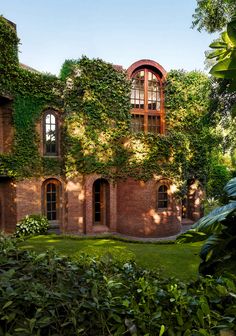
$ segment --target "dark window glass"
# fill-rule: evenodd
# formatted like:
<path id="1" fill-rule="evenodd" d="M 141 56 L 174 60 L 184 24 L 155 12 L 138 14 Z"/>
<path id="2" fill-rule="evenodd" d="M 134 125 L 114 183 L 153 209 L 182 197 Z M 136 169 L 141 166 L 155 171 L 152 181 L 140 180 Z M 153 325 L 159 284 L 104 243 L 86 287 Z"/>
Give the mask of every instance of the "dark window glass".
<path id="1" fill-rule="evenodd" d="M 57 220 L 57 202 L 58 196 L 57 187 L 55 183 L 48 183 L 46 186 L 46 211 L 47 219 L 50 220 Z"/>
<path id="2" fill-rule="evenodd" d="M 158 190 L 158 208 L 167 208 L 168 206 L 168 189 L 166 185 L 161 185 Z"/>
<path id="3" fill-rule="evenodd" d="M 132 114 L 131 119 L 131 130 L 134 132 L 143 132 L 144 130 L 144 115 L 134 114 Z"/>
<path id="4" fill-rule="evenodd" d="M 45 122 L 44 126 L 45 130 L 45 140 L 44 138 L 45 144 L 45 154 L 48 155 L 57 155 L 57 129 L 56 118 L 52 113 L 48 113 L 45 117 Z"/>

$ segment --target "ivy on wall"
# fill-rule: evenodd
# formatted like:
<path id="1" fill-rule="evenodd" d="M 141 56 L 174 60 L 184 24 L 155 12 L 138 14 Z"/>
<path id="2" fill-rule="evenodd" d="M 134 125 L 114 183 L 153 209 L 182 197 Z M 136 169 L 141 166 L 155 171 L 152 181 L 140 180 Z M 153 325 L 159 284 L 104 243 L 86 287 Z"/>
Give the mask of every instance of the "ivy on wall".
<path id="1" fill-rule="evenodd" d="M 105 177 L 114 179 L 132 177 L 138 179 L 148 180 L 155 174 L 170 178 L 181 184 L 188 179 L 197 178 L 203 181 L 208 170 L 211 151 L 218 139 L 210 127 L 206 116 L 209 108 L 209 94 L 211 89 L 209 80 L 204 74 L 197 72 L 171 71 L 168 76 L 166 87 L 166 111 L 167 131 L 166 135 L 160 135 L 137 133 L 130 133 L 130 84 L 125 71 L 117 70 L 113 65 L 106 63 L 99 59 L 91 60 L 84 56 L 79 60 L 66 60 L 62 68 L 60 78 L 53 76 L 29 71 L 19 66 L 17 58 L 17 46 L 18 40 L 14 30 L 1 16 L 0 21 L 0 44 L 4 44 L 5 54 L 9 54 L 9 63 L 5 76 L 0 76 L 0 91 L 13 97 L 14 146 L 11 154 L 1 154 L 0 170 L 18 178 L 22 178 L 34 176 L 60 174 L 69 177 L 80 174 L 98 173 Z M 39 137 L 36 131 L 36 124 L 40 122 L 41 114 L 47 108 L 54 108 L 60 111 L 63 122 L 62 137 L 62 159 L 58 160 L 54 158 L 41 158 L 39 151 Z M 3 69 L 7 59 L 6 55 L 0 62 L 0 69 Z"/>
<path id="2" fill-rule="evenodd" d="M 19 178 L 29 177 L 35 175 L 54 173 L 60 173 L 61 169 L 61 163 L 56 159 L 51 159 L 41 158 L 39 151 L 39 136 L 36 130 L 36 123 L 40 123 L 40 118 L 43 110 L 47 108 L 53 108 L 62 109 L 62 84 L 60 80 L 54 76 L 30 71 L 21 67 L 18 61 L 17 54 L 19 41 L 16 34 L 15 28 L 6 20 L 0 16 L 0 45 L 1 49 L 0 58 L 0 69 L 1 73 L 0 80 L 0 89 L 1 95 L 10 98 L 12 101 L 14 133 L 14 141 L 11 153 L 0 155 L 0 171 L 1 175 L 7 175 Z"/>

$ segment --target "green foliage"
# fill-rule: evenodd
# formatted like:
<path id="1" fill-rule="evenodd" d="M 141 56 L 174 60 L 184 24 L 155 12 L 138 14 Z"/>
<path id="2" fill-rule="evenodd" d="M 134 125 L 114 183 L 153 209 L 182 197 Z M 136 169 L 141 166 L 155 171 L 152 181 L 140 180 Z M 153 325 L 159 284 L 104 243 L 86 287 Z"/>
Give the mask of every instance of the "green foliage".
<path id="1" fill-rule="evenodd" d="M 236 13 L 227 25 L 227 31 L 223 32 L 219 41 L 214 42 L 209 46 L 216 51 L 209 54 L 207 58 L 214 58 L 217 62 L 210 71 L 212 75 L 218 78 L 231 79 L 233 80 L 232 87 L 234 89 L 236 85 Z"/>
<path id="2" fill-rule="evenodd" d="M 235 329 L 236 303 L 236 290 L 234 279 L 225 277 L 200 279 L 196 282 L 185 284 L 174 279 L 161 278 L 154 273 L 139 268 L 133 263 L 128 262 L 124 264 L 115 262 L 108 256 L 98 260 L 89 258 L 85 255 L 81 255 L 80 260 L 76 263 L 52 253 L 33 254 L 16 248 L 8 239 L 1 238 L 0 251 L 0 265 L 1 269 L 0 286 L 0 335 L 7 335 L 82 335 L 151 335 L 218 335 L 220 329 Z"/>
<path id="3" fill-rule="evenodd" d="M 210 86 L 208 78 L 202 74 L 195 72 L 173 71 L 169 73 L 166 89 L 167 119 L 167 135 L 160 135 L 137 133 L 133 135 L 130 131 L 130 84 L 124 71 L 117 71 L 113 65 L 106 63 L 99 59 L 91 60 L 84 56 L 79 60 L 67 60 L 63 65 L 59 79 L 53 76 L 29 71 L 17 66 L 14 71 L 9 69 L 7 83 L 4 76 L 0 77 L 0 88 L 5 86 L 14 97 L 13 109 L 14 137 L 13 153 L 1 156 L 0 170 L 7 173 L 13 177 L 21 178 L 34 176 L 64 174 L 70 176 L 81 174 L 98 173 L 105 177 L 114 179 L 132 177 L 145 180 L 152 178 L 154 174 L 163 176 L 177 181 L 180 185 L 187 179 L 198 178 L 203 181 L 208 170 L 210 153 L 217 140 L 215 136 L 209 129 L 206 116 L 208 112 Z M 63 123 L 62 138 L 63 147 L 61 160 L 40 157 L 39 148 L 39 137 L 36 130 L 36 125 L 39 121 L 43 111 L 48 108 L 59 109 Z M 5 23 L 6 29 L 10 29 L 7 23 L 1 18 L 1 24 Z M 14 46 L 17 51 L 17 40 L 13 40 Z M 2 37 L 5 31 L 5 27 L 2 31 Z M 10 56 L 11 47 L 8 51 Z"/>
<path id="4" fill-rule="evenodd" d="M 203 245 L 200 254 L 202 261 L 199 268 L 199 271 L 204 274 L 214 274 L 230 267 L 235 269 L 236 251 L 236 228 L 235 224 L 236 216 L 236 178 L 232 178 L 225 186 L 225 191 L 228 195 L 229 203 L 221 207 L 215 209 L 192 226 L 192 229 L 181 235 L 177 238 L 177 242 L 193 242 L 206 240 Z"/>
<path id="5" fill-rule="evenodd" d="M 207 195 L 210 198 L 214 198 L 222 202 L 226 199 L 226 194 L 223 189 L 226 183 L 232 178 L 232 174 L 231 173 L 225 164 L 219 164 L 218 162 L 214 162 L 214 160 L 212 160 L 211 168 L 208 175 L 208 180 L 206 185 L 206 189 Z"/>
<path id="6" fill-rule="evenodd" d="M 7 20 L 0 16 L 0 45 L 1 49 L 0 58 L 0 90 L 4 92 L 5 94 L 9 93 L 10 87 L 10 82 L 11 78 L 17 79 L 18 73 L 17 75 L 18 61 L 18 43 L 19 41 L 17 37 L 16 31 L 12 25 L 7 22 Z"/>
<path id="7" fill-rule="evenodd" d="M 0 169 L 3 173 L 13 177 L 21 178 L 36 175 L 52 173 L 52 169 L 46 171 L 48 166 L 52 167 L 53 165 L 45 159 L 41 159 L 39 153 L 39 141 L 35 123 L 39 123 L 41 115 L 44 109 L 49 108 L 62 108 L 62 83 L 55 76 L 29 71 L 24 69 L 19 66 L 17 55 L 18 45 L 18 41 L 15 29 L 2 17 L 0 17 L 0 45 L 1 49 L 0 66 L 0 93 L 9 96 L 13 98 L 13 112 L 14 138 L 14 144 L 12 154 L 1 154 L 0 161 Z M 54 173 L 58 172 L 62 168 L 55 167 Z"/>
<path id="8" fill-rule="evenodd" d="M 36 215 L 32 214 L 33 215 L 28 215 L 21 220 L 16 226 L 16 231 L 15 236 L 18 237 L 26 237 L 28 236 L 47 233 L 47 231 L 49 227 L 49 223 L 48 219 L 44 216 L 40 215 Z"/>
<path id="9" fill-rule="evenodd" d="M 129 101 L 130 87 L 125 79 L 125 74 L 117 71 L 110 65 L 106 64 L 100 60 L 89 60 L 84 56 L 76 66 L 75 61 L 65 63 L 66 74 L 70 71 L 70 75 L 67 79 L 66 102 L 66 132 L 67 136 L 65 148 L 66 156 L 66 171 L 69 176 L 78 171 L 82 173 L 89 173 L 96 172 L 112 178 L 125 178 L 129 176 L 139 179 L 148 180 L 155 174 L 175 179 L 180 183 L 187 178 L 197 177 L 203 180 L 208 162 L 207 157 L 215 142 L 214 137 L 210 132 L 206 120 L 206 116 L 209 103 L 210 84 L 207 76 L 197 72 L 187 73 L 183 71 L 171 71 L 168 76 L 166 90 L 167 124 L 168 131 L 166 135 L 160 135 L 137 133 L 133 134 L 129 132 L 130 114 L 130 105 Z M 198 144 L 202 140 L 202 145 Z"/>
<path id="10" fill-rule="evenodd" d="M 197 0 L 197 6 L 193 15 L 193 19 L 192 26 L 197 28 L 200 32 L 203 29 L 210 33 L 216 32 L 217 31 L 221 31 L 226 25 L 229 21 L 231 17 L 236 10 L 235 0 Z"/>

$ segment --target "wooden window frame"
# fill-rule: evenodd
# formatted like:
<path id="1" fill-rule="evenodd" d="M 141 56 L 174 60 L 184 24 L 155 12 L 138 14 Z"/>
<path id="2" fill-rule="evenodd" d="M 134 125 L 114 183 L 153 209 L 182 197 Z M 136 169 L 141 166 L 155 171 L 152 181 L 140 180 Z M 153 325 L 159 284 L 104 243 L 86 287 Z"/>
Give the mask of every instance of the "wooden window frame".
<path id="1" fill-rule="evenodd" d="M 170 200 L 169 199 L 169 192 L 168 194 L 169 189 L 168 185 L 164 183 L 163 183 L 159 185 L 157 189 L 157 209 L 160 210 L 166 210 L 168 209 Z M 160 199 L 160 194 L 166 194 L 166 198 L 162 199 Z M 166 202 L 166 207 L 160 206 L 160 202 Z M 165 187 L 166 189 L 166 191 L 165 192 L 161 191 L 160 190 L 161 187 Z"/>
<path id="2" fill-rule="evenodd" d="M 110 208 L 110 185 L 108 181 L 106 179 L 100 178 L 101 179 L 96 179 L 93 184 L 93 190 L 92 194 L 93 200 L 93 224 L 94 226 L 99 225 L 109 226 Z M 96 212 L 95 205 L 96 201 L 95 196 L 96 192 L 95 189 L 96 183 L 100 183 L 99 197 L 100 197 L 99 201 L 100 207 L 100 221 L 96 221 L 96 217 L 95 210 Z"/>
<path id="3" fill-rule="evenodd" d="M 59 131 L 60 127 L 59 120 L 57 112 L 56 112 L 52 110 L 48 110 L 44 112 L 42 121 L 43 135 L 43 154 L 44 156 L 53 157 L 58 157 L 60 154 L 60 133 Z M 47 152 L 46 135 L 46 117 L 49 115 L 53 115 L 55 119 L 55 152 Z"/>
<path id="4" fill-rule="evenodd" d="M 48 205 L 47 198 L 47 194 L 48 194 L 47 190 L 47 186 L 50 184 L 54 184 L 56 188 L 56 219 L 48 219 L 50 222 L 55 223 L 59 222 L 60 220 L 60 203 L 61 187 L 61 183 L 59 180 L 55 179 L 49 179 L 45 181 L 43 185 L 43 211 L 44 215 L 48 218 L 48 212 L 47 203 Z"/>
<path id="5" fill-rule="evenodd" d="M 146 133 L 150 132 L 152 133 L 159 134 L 163 134 L 165 130 L 164 109 L 164 95 L 163 84 L 161 79 L 157 72 L 148 67 L 143 67 L 138 69 L 132 73 L 131 80 L 141 71 L 144 71 L 144 108 L 133 108 L 131 109 L 131 113 L 134 117 L 135 115 L 139 116 L 143 116 L 144 120 L 143 127 L 139 128 L 143 128 L 143 132 Z M 153 74 L 157 79 L 159 81 L 160 97 L 160 109 L 156 109 L 154 110 L 148 109 L 148 74 L 149 72 Z M 148 117 L 158 117 L 156 126 L 158 130 L 157 132 L 152 132 L 149 128 L 150 124 L 148 122 Z M 159 123 L 158 121 L 159 118 Z M 153 124 L 152 127 L 154 126 Z"/>

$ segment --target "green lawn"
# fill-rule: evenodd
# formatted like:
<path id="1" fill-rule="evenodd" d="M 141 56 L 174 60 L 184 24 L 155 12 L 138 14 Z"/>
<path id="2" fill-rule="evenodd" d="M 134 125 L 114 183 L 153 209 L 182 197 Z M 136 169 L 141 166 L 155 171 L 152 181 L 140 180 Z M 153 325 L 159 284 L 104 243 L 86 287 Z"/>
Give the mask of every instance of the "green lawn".
<path id="1" fill-rule="evenodd" d="M 178 245 L 174 244 L 140 243 L 134 242 L 136 243 L 121 241 L 114 239 L 103 238 L 97 239 L 89 239 L 72 238 L 55 235 L 46 235 L 33 237 L 21 243 L 21 248 L 41 252 L 46 250 L 53 249 L 64 255 L 69 256 L 74 259 L 78 258 L 82 252 L 83 252 L 92 256 L 102 255 L 109 253 L 120 260 L 125 261 L 132 259 L 134 259 L 138 265 L 151 270 L 160 270 L 163 276 L 174 276 L 182 280 L 196 279 L 198 265 L 200 260 L 198 256 L 199 250 L 201 245 L 199 243 Z"/>

